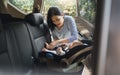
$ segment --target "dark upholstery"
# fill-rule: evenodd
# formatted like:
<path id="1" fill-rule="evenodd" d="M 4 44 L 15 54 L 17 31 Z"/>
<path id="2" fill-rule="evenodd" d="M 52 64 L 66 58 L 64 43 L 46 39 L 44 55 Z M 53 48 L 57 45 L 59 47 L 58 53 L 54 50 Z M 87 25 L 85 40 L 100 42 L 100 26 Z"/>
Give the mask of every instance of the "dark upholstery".
<path id="1" fill-rule="evenodd" d="M 1 18 L 0 20 L 0 75 L 3 75 L 4 71 L 7 72 L 11 72 L 14 70 L 12 68 L 10 59 L 9 54 L 7 48 L 7 44 L 6 39 L 5 30 L 3 28 L 3 24 L 1 22 Z M 11 68 L 11 69 L 10 70 L 10 68 Z"/>
<path id="2" fill-rule="evenodd" d="M 3 29 L 3 26 L 0 18 L 0 31 L 4 30 Z"/>
<path id="3" fill-rule="evenodd" d="M 11 72 L 15 74 L 16 75 L 18 73 L 23 73 L 20 75 L 26 74 L 31 71 L 32 68 L 34 63 L 33 60 L 33 52 L 32 43 L 30 39 L 31 37 L 29 33 L 30 32 L 32 33 L 35 44 L 36 45 L 37 53 L 37 55 L 44 46 L 44 42 L 46 41 L 44 34 L 44 29 L 43 24 L 42 22 L 43 18 L 40 18 L 40 22 L 41 21 L 39 25 L 32 25 L 25 22 L 16 22 L 8 23 L 10 22 L 4 23 L 3 21 L 7 21 L 6 20 L 2 18 L 2 22 L 3 24 L 0 23 L 1 24 L 0 29 L 0 61 L 1 59 L 0 66 L 0 74 L 5 75 L 3 74 L 8 75 L 5 73 L 9 73 Z M 33 21 L 38 23 L 34 23 L 37 24 L 39 23 L 37 21 Z M 28 26 L 30 29 L 30 31 L 28 31 Z M 5 25 L 4 28 L 3 30 L 3 25 Z M 8 68 L 8 72 L 7 70 Z"/>
<path id="4" fill-rule="evenodd" d="M 43 16 L 39 13 L 33 13 L 35 14 L 32 13 L 30 14 L 28 14 L 25 18 L 25 20 L 31 24 L 33 26 L 40 26 L 38 25 L 43 24 Z"/>
<path id="5" fill-rule="evenodd" d="M 0 17 L 3 25 L 4 24 L 5 24 L 13 22 L 23 21 L 23 19 L 19 18 L 12 17 L 10 14 L 6 14 L 0 13 Z"/>
<path id="6" fill-rule="evenodd" d="M 36 56 L 38 57 L 38 53 L 41 52 L 42 48 L 44 47 L 44 43 L 46 42 L 50 42 L 49 39 L 46 38 L 50 38 L 50 36 L 49 34 L 48 36 L 49 32 L 47 24 L 45 24 L 43 20 L 43 16 L 39 13 L 30 13 L 32 14 L 28 14 L 25 18 L 25 20 L 30 24 L 27 25 L 28 29 L 28 31 L 32 33 L 31 38 L 32 36 L 33 42 L 35 47 L 34 47 L 36 51 L 35 52 L 37 55 Z"/>
<path id="7" fill-rule="evenodd" d="M 17 65 L 17 68 L 23 71 L 27 72 L 30 67 L 32 67 L 32 49 L 29 35 L 26 27 L 24 23 L 18 22 L 17 23 L 13 23 L 9 24 L 10 28 L 9 26 L 7 30 L 9 31 L 7 33 L 8 37 L 7 35 L 8 39 L 8 43 L 9 43 L 9 42 L 13 44 L 9 44 L 7 45 L 11 45 L 9 46 L 13 48 L 11 49 L 12 51 L 15 55 L 13 55 L 18 57 L 18 59 L 15 57 L 11 57 L 14 58 L 15 58 L 14 65 L 16 65 L 15 68 Z M 17 51 L 16 52 L 16 53 L 13 52 Z M 16 51 L 13 51 L 14 50 Z"/>
<path id="8" fill-rule="evenodd" d="M 33 48 L 35 55 L 36 53 L 35 57 L 37 58 L 40 51 L 41 53 L 41 51 L 44 46 L 44 44 L 46 41 L 44 34 L 42 25 L 38 26 L 33 26 L 28 24 L 27 27 L 30 29 L 28 31 L 32 34 L 29 36 L 33 38 L 32 39 L 31 41 L 33 41 L 32 44 L 34 44 L 34 50 Z"/>
<path id="9" fill-rule="evenodd" d="M 1 14 L 0 12 L 0 17 L 3 24 L 12 22 L 13 19 L 11 15 L 9 14 Z"/>
<path id="10" fill-rule="evenodd" d="M 40 17 L 35 19 L 34 18 L 33 22 L 34 25 L 31 24 L 33 23 L 20 22 L 13 22 L 2 24 L 1 24 L 0 28 L 1 26 L 0 33 L 0 75 L 10 75 L 8 74 L 15 75 L 19 75 L 17 74 L 24 75 L 31 75 L 31 71 L 33 72 L 34 70 L 32 69 L 36 68 L 34 63 L 33 60 L 33 50 L 34 50 L 32 46 L 33 43 L 34 42 L 36 48 L 36 51 L 35 51 L 38 57 L 39 52 L 41 52 L 41 50 L 44 46 L 44 43 L 47 42 L 48 42 L 46 38 L 48 28 L 46 23 L 45 25 L 43 21 L 42 15 L 37 15 L 39 14 L 35 13 L 34 16 Z M 43 71 L 43 67 L 39 66 L 39 71 L 41 72 Z M 38 20 L 42 22 L 39 22 L 35 21 L 36 19 L 40 19 Z M 33 42 L 32 42 L 31 38 L 32 37 L 33 37 Z M 30 32 L 32 33 L 32 36 L 31 37 Z M 32 21 L 33 20 L 29 21 L 32 22 Z M 46 70 L 45 67 L 44 70 Z M 4 25 L 6 26 L 3 26 Z"/>
<path id="11" fill-rule="evenodd" d="M 12 69 L 11 62 L 9 56 L 9 52 L 8 54 L 6 42 L 5 35 L 3 31 L 0 31 L 0 75 L 1 75 L 1 73 L 5 71 L 5 72 L 9 72 L 14 71 Z M 11 68 L 11 69 L 10 70 L 10 68 Z"/>
<path id="12" fill-rule="evenodd" d="M 0 32 L 0 75 L 2 72 L 2 75 L 8 75 L 5 73 L 13 73 L 10 75 L 15 74 L 15 75 L 19 74 L 23 75 L 28 73 L 31 69 L 33 64 L 32 57 L 32 50 L 29 34 L 26 27 L 24 23 L 20 22 L 16 22 L 14 23 L 10 23 L 6 25 L 7 27 L 8 28 L 4 28 L 4 30 Z"/>

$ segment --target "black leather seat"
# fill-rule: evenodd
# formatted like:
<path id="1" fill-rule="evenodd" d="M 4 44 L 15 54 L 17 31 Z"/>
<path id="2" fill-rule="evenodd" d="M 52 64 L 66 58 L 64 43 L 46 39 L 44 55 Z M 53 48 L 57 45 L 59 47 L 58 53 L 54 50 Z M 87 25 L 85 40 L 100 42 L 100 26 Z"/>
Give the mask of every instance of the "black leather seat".
<path id="1" fill-rule="evenodd" d="M 35 64 L 33 61 L 33 57 L 36 58 L 37 58 L 38 54 L 43 47 L 44 47 L 44 43 L 47 41 L 45 35 L 45 31 L 43 25 L 43 19 L 42 15 L 38 14 L 35 14 L 34 17 L 36 18 L 34 18 L 30 16 L 26 17 L 26 20 L 28 23 L 30 19 L 30 24 L 25 22 L 19 21 L 21 22 L 14 22 L 12 21 L 4 23 L 4 25 L 1 24 L 0 27 L 0 61 L 1 59 L 0 66 L 0 73 L 2 73 L 2 75 L 6 74 L 7 73 L 11 74 L 11 75 L 15 74 L 16 75 L 20 74 L 24 75 L 25 74 L 29 74 L 27 75 L 32 74 L 29 72 L 32 72 L 34 68 L 34 64 Z M 35 45 L 35 49 L 34 50 L 33 44 Z M 2 18 L 2 21 L 6 21 L 5 19 L 3 20 Z M 32 38 L 33 40 L 30 39 Z M 34 40 L 34 44 L 33 42 Z"/>
<path id="2" fill-rule="evenodd" d="M 14 17 L 9 14 L 6 14 L 0 13 L 0 17 L 2 22 L 2 24 L 11 23 L 12 22 L 23 21 L 23 19 L 18 18 Z"/>
<path id="3" fill-rule="evenodd" d="M 6 37 L 5 32 L 4 28 L 3 30 L 3 26 L 0 19 L 0 75 L 2 75 L 7 72 L 8 74 L 8 72 L 12 72 L 13 71 L 10 59 L 9 54 L 7 47 Z M 11 69 L 10 70 L 10 68 L 11 68 Z"/>
<path id="4" fill-rule="evenodd" d="M 21 74 L 23 75 L 29 73 L 31 71 L 33 63 L 32 58 L 32 48 L 30 39 L 29 34 L 25 25 L 24 22 L 13 22 L 15 23 L 10 23 L 6 24 L 5 28 L 1 28 L 2 30 L 0 32 L 0 73 L 2 73 L 2 75 L 7 75 L 6 73 L 13 75 L 13 74 L 17 75 L 15 74 Z M 1 27 L 3 27 L 2 25 Z"/>
<path id="5" fill-rule="evenodd" d="M 25 18 L 25 20 L 29 23 L 28 26 L 27 24 L 28 30 L 30 33 L 30 37 L 33 37 L 31 39 L 33 40 L 31 40 L 34 47 L 33 47 L 35 51 L 35 55 L 36 53 L 35 57 L 37 58 L 38 57 L 38 53 L 41 52 L 42 48 L 44 47 L 44 43 L 46 42 L 50 43 L 51 42 L 50 37 L 50 35 L 47 24 L 45 23 L 44 22 L 43 16 L 39 13 L 30 13 L 32 14 L 28 14 Z"/>

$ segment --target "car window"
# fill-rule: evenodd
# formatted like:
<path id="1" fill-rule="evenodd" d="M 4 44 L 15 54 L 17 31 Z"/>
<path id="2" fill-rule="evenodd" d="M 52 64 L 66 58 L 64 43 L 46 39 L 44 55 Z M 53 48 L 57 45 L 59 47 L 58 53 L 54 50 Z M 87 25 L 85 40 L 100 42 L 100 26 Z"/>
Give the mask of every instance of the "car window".
<path id="1" fill-rule="evenodd" d="M 86 34 L 86 36 L 87 38 L 91 36 L 93 32 L 95 22 L 96 8 L 96 4 L 95 0 L 54 0 L 48 1 L 50 0 L 44 0 L 43 9 L 42 7 L 41 14 L 42 12 L 46 19 L 48 9 L 52 6 L 56 6 L 58 7 L 67 15 L 73 16 L 75 19 L 77 27 L 79 32 L 82 32 L 82 34 Z M 89 39 L 91 39 L 90 37 Z"/>
<path id="2" fill-rule="evenodd" d="M 33 8 L 34 0 L 9 0 L 11 4 L 12 4 L 20 10 L 26 13 L 31 13 Z"/>
<path id="3" fill-rule="evenodd" d="M 93 24 L 95 24 L 95 20 L 96 8 L 96 4 L 95 0 L 77 0 L 77 5 L 78 9 L 77 7 L 78 12 L 78 16 L 79 16 Z"/>
<path id="4" fill-rule="evenodd" d="M 44 0 L 44 5 L 42 11 L 42 12 L 44 15 L 45 17 L 47 14 L 48 9 L 52 6 L 56 6 L 60 8 L 65 14 L 70 15 L 74 17 L 76 16 L 76 0 Z M 67 3 L 67 4 L 66 5 L 66 3 Z"/>

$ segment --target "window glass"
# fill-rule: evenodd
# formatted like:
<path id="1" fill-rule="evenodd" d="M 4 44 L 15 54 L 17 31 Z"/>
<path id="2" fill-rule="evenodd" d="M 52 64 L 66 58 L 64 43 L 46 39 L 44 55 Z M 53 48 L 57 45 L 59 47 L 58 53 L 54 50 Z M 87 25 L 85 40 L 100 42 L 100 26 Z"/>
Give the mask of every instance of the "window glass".
<path id="1" fill-rule="evenodd" d="M 22 11 L 26 13 L 28 13 L 32 12 L 34 0 L 9 0 L 10 2 L 11 3 L 16 7 Z"/>
<path id="2" fill-rule="evenodd" d="M 76 0 L 44 0 L 44 5 L 42 13 L 45 15 L 47 14 L 48 9 L 52 6 L 56 6 L 60 8 L 65 14 L 70 15 L 74 17 L 75 17 L 76 13 Z"/>
<path id="3" fill-rule="evenodd" d="M 44 15 L 46 15 L 49 8 L 49 7 L 53 6 L 57 6 L 61 9 L 62 9 L 65 14 L 70 15 L 74 17 L 79 16 L 77 17 L 81 17 L 86 20 L 93 24 L 95 24 L 95 20 L 96 8 L 96 4 L 95 0 L 50 0 L 52 1 L 48 0 L 44 0 L 44 6 L 42 11 Z"/>
<path id="4" fill-rule="evenodd" d="M 95 19 L 96 9 L 96 5 L 95 0 L 77 0 L 78 2 L 78 11 L 80 15 L 78 16 L 80 16 L 86 20 L 93 24 L 95 23 Z"/>

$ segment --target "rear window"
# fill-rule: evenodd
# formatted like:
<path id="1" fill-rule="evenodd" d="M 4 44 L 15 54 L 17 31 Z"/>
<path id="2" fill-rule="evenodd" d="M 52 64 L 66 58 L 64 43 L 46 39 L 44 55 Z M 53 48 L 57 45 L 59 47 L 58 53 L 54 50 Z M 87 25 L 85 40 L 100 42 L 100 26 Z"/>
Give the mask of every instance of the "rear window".
<path id="1" fill-rule="evenodd" d="M 44 15 L 45 17 L 47 14 L 48 9 L 52 6 L 56 6 L 60 8 L 65 14 L 70 15 L 74 17 L 76 16 L 76 0 L 44 0 L 44 5 L 42 11 L 42 12 Z"/>
<path id="2" fill-rule="evenodd" d="M 48 9 L 52 6 L 56 6 L 60 8 L 65 14 L 70 15 L 74 17 L 82 17 L 82 18 L 90 23 L 95 24 L 95 20 L 96 10 L 96 4 L 95 0 L 44 0 L 44 5 L 42 11 L 42 12 L 46 17 Z"/>

